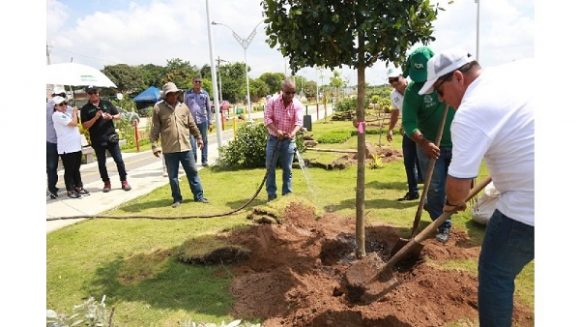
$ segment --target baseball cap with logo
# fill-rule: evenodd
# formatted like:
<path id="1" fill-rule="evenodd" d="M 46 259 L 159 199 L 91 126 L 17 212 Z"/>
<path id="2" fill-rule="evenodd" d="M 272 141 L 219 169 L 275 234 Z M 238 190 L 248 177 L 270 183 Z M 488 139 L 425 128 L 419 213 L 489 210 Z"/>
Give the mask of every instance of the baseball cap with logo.
<path id="1" fill-rule="evenodd" d="M 92 93 L 99 92 L 99 90 L 96 86 L 90 85 L 86 87 L 85 90 L 86 93 Z"/>
<path id="2" fill-rule="evenodd" d="M 411 79 L 415 82 L 423 82 L 427 80 L 427 64 L 428 60 L 434 56 L 434 52 L 429 48 L 425 46 L 422 46 L 412 51 L 407 60 L 405 65 L 404 72 L 404 77 L 410 76 Z"/>
<path id="3" fill-rule="evenodd" d="M 433 86 L 439 78 L 458 69 L 467 64 L 475 60 L 475 58 L 469 54 L 465 49 L 455 48 L 440 53 L 429 60 L 427 64 L 427 80 L 419 92 L 420 95 L 428 94 L 433 92 Z"/>

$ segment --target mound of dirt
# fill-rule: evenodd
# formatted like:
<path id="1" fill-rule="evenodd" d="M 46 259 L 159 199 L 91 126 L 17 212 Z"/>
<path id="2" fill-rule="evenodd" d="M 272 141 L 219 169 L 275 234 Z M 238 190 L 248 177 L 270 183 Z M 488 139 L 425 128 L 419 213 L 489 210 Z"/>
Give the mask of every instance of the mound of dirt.
<path id="1" fill-rule="evenodd" d="M 469 237 L 463 232 L 453 231 L 449 242 L 445 246 L 432 240 L 426 241 L 421 258 L 410 267 L 394 272 L 401 283 L 379 300 L 366 304 L 350 303 L 341 290 L 340 281 L 355 258 L 355 220 L 329 213 L 318 219 L 312 209 L 292 202 L 285 210 L 282 224 L 263 224 L 236 231 L 226 236 L 228 242 L 251 250 L 249 259 L 233 266 L 234 279 L 230 290 L 235 298 L 232 315 L 242 319 L 264 318 L 264 326 L 442 326 L 449 322 L 464 319 L 477 320 L 477 276 L 464 271 L 442 270 L 427 262 L 478 257 L 480 248 L 469 242 Z M 375 252 L 382 260 L 387 260 L 392 247 L 400 237 L 396 229 L 389 226 L 369 226 L 366 233 L 367 253 Z M 514 311 L 514 321 L 521 326 L 533 326 L 533 314 L 527 307 L 516 305 Z"/>

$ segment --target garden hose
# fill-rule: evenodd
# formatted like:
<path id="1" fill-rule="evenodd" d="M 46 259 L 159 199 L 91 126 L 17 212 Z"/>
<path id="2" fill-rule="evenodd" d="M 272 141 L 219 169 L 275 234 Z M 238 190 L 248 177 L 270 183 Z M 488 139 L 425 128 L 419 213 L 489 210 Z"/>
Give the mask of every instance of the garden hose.
<path id="1" fill-rule="evenodd" d="M 258 196 L 264 185 L 268 175 L 271 169 L 275 169 L 276 161 L 273 160 L 269 168 L 268 166 L 260 185 L 253 196 L 248 201 L 238 208 L 227 212 L 215 214 L 199 215 L 171 216 L 141 215 L 103 215 L 99 214 L 93 215 L 81 215 L 62 217 L 50 217 L 45 220 L 47 221 L 82 219 L 116 219 L 120 220 L 125 219 L 141 219 L 164 220 L 182 220 L 198 218 L 216 218 L 231 215 L 244 209 Z M 279 152 L 280 148 L 280 142 L 278 138 L 275 147 L 275 152 Z"/>

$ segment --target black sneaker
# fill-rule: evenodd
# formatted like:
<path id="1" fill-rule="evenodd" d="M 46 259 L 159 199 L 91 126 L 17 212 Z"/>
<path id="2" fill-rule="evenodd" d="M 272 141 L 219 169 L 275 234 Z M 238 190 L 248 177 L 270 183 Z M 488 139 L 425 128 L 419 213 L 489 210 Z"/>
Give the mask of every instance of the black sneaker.
<path id="1" fill-rule="evenodd" d="M 207 162 L 206 163 L 202 163 L 203 168 L 204 167 L 208 167 L 209 166 Z"/>
<path id="2" fill-rule="evenodd" d="M 54 199 L 58 198 L 58 193 L 56 192 L 49 192 L 50 199 Z"/>
<path id="3" fill-rule="evenodd" d="M 448 242 L 450 230 L 449 228 L 441 228 L 438 232 L 436 236 L 436 240 L 442 243 Z"/>
<path id="4" fill-rule="evenodd" d="M 80 198 L 81 196 L 78 192 L 74 191 L 67 191 L 67 196 L 70 198 Z"/>
<path id="5" fill-rule="evenodd" d="M 408 201 L 415 200 L 419 198 L 419 194 L 417 193 L 407 192 L 404 197 L 397 199 L 397 201 Z"/>
<path id="6" fill-rule="evenodd" d="M 209 200 L 207 198 L 203 197 L 196 199 L 193 201 L 198 202 L 205 203 L 209 203 Z"/>
<path id="7" fill-rule="evenodd" d="M 172 208 L 176 208 L 180 206 L 181 204 L 181 202 L 179 201 L 175 201 L 171 206 Z"/>
<path id="8" fill-rule="evenodd" d="M 83 188 L 85 187 L 77 187 L 76 186 L 75 191 L 78 193 L 82 196 L 83 195 L 90 195 L 90 193 L 85 189 Z"/>

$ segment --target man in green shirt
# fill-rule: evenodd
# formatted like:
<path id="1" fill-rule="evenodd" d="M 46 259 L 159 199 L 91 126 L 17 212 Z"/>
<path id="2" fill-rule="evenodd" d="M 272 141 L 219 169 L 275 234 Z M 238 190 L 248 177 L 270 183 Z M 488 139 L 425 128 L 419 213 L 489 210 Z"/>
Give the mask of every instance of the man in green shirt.
<path id="1" fill-rule="evenodd" d="M 451 161 L 452 146 L 450 132 L 450 126 L 454 116 L 455 110 L 448 110 L 442 139 L 439 148 L 435 143 L 438 128 L 445 106 L 439 99 L 436 93 L 421 95 L 417 94 L 427 80 L 427 61 L 435 54 L 429 47 L 419 47 L 410 54 L 405 65 L 404 76 L 410 76 L 411 81 L 405 91 L 403 106 L 403 127 L 407 134 L 416 144 L 421 171 L 426 173 L 430 159 L 436 159 L 430 186 L 427 195 L 427 200 L 424 207 L 433 221 L 442 214 L 445 201 L 445 184 L 448 167 Z M 438 241 L 444 242 L 448 240 L 452 220 L 448 220 L 440 226 L 436 237 Z"/>

